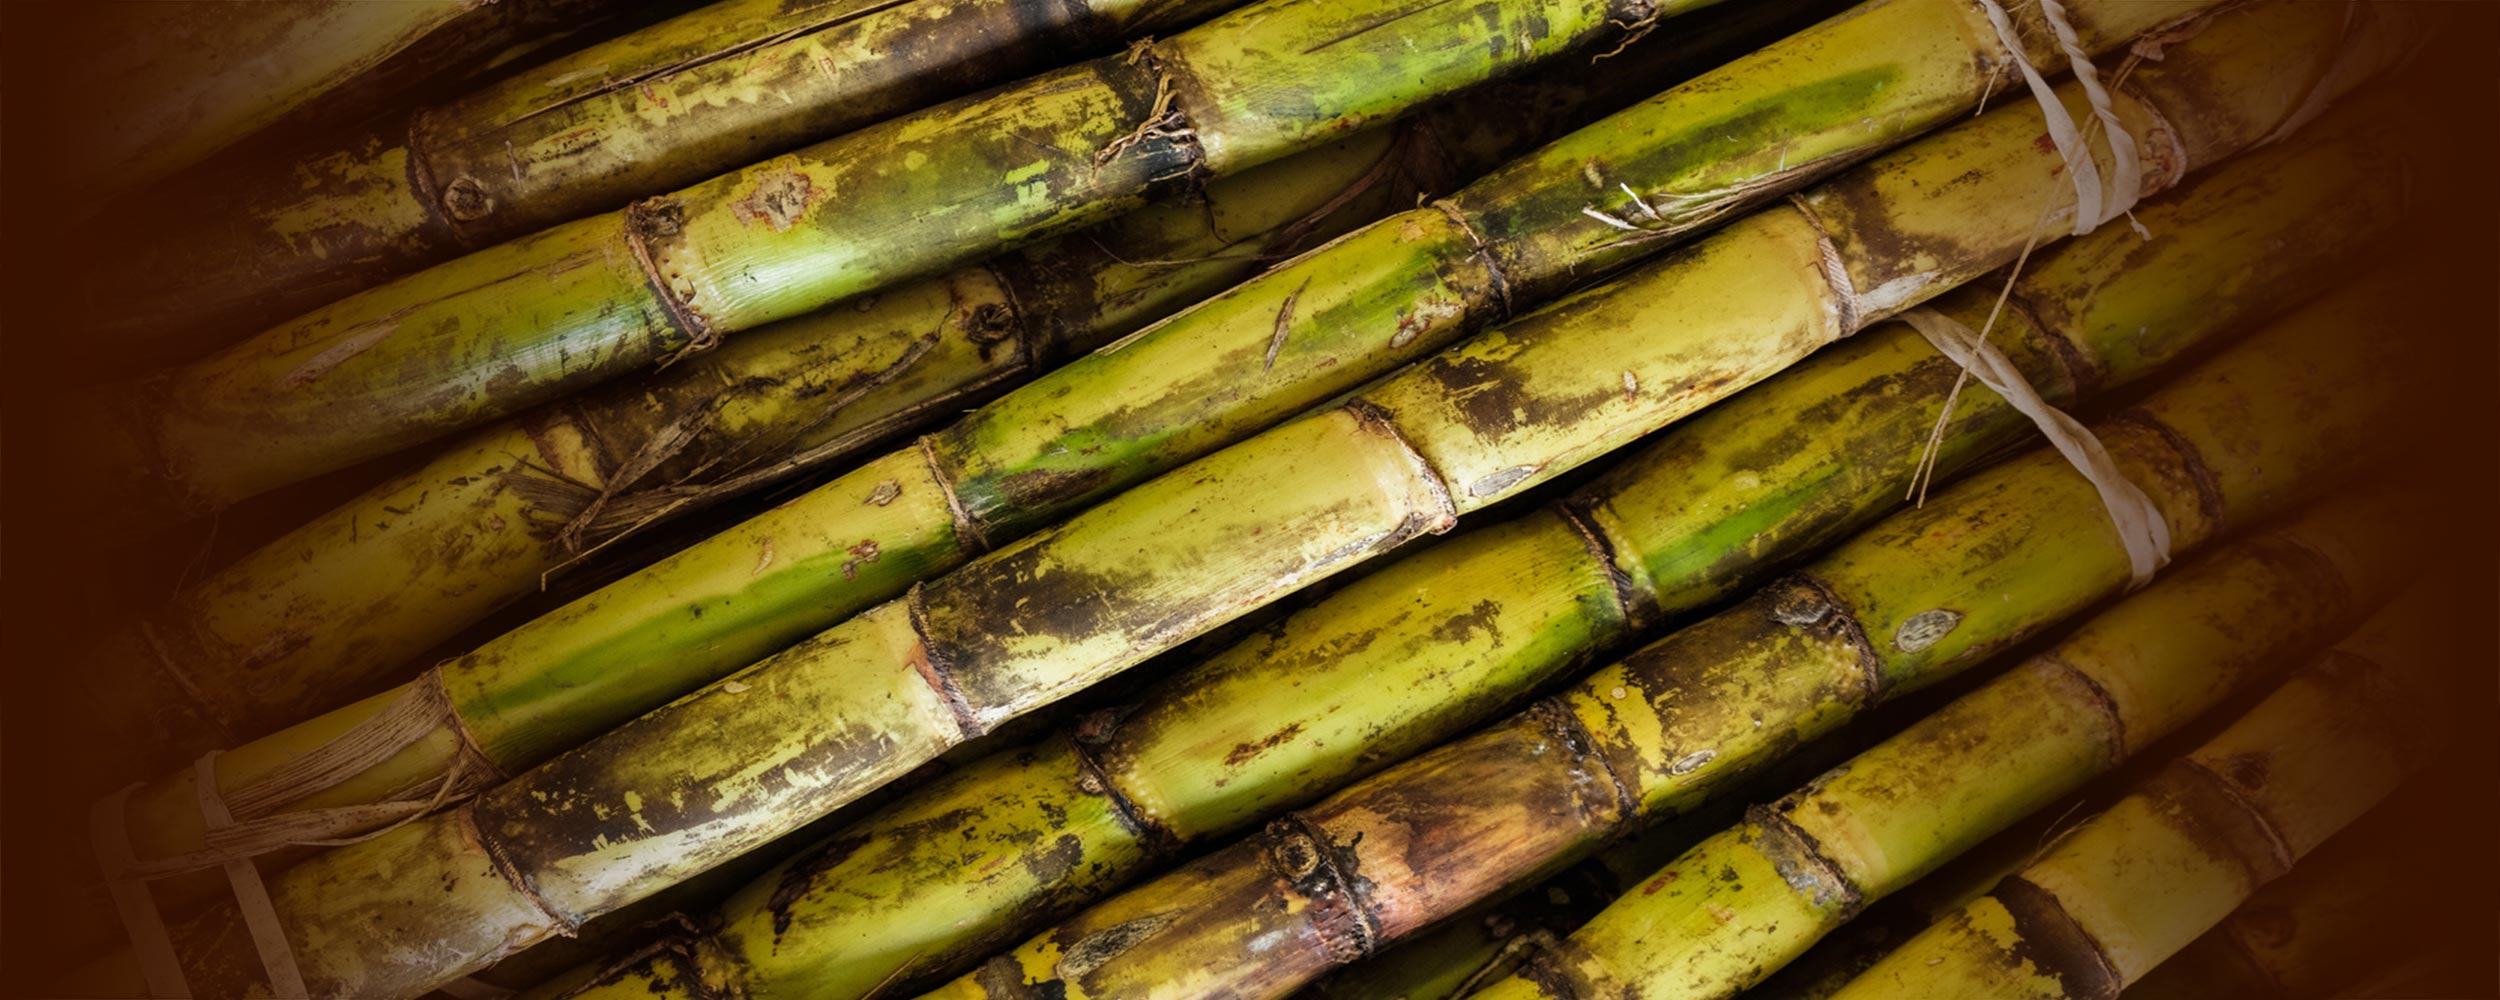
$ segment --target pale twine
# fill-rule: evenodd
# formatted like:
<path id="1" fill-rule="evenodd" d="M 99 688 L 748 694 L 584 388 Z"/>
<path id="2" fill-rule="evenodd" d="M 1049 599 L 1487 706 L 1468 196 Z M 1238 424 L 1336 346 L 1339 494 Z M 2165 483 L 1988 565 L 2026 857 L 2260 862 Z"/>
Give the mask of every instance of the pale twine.
<path id="1" fill-rule="evenodd" d="M 466 737 L 436 670 L 429 670 L 377 713 L 229 795 L 219 793 L 214 750 L 194 762 L 194 785 L 205 830 L 202 850 L 143 862 L 137 859 L 128 838 L 126 803 L 135 783 L 97 803 L 90 817 L 90 839 L 151 994 L 158 998 L 190 997 L 178 957 L 145 882 L 214 868 L 223 869 L 273 990 L 281 997 L 306 996 L 305 985 L 274 906 L 252 857 L 290 846 L 340 846 L 377 838 L 436 810 L 450 800 L 501 780 L 502 774 Z M 372 804 L 278 812 L 282 806 L 333 787 L 388 760 L 436 731 L 449 731 L 456 742 L 453 758 L 441 777 L 395 793 L 390 800 Z"/>
<path id="2" fill-rule="evenodd" d="M 2169 524 L 2149 496 L 2121 473 L 2100 441 L 2080 422 L 2046 402 L 2007 356 L 1969 326 L 1923 305 L 1905 312 L 1899 317 L 1919 332 L 1930 344 L 2036 424 L 2045 438 L 2094 486 L 2126 549 L 2132 573 L 2131 587 L 2142 587 L 2171 560 L 2172 537 Z"/>

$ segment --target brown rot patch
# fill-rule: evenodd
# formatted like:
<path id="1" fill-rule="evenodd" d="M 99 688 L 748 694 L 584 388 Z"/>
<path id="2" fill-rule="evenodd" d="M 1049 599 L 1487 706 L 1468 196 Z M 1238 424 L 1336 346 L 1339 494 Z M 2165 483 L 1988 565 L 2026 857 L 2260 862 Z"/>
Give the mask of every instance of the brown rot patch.
<path id="1" fill-rule="evenodd" d="M 1079 979 L 1111 962 L 1150 938 L 1173 922 L 1174 917 L 1169 914 L 1154 914 L 1123 922 L 1085 936 L 1067 947 L 1053 970 L 1063 980 Z"/>
<path id="2" fill-rule="evenodd" d="M 824 198 L 806 175 L 795 170 L 781 170 L 768 173 L 757 182 L 755 189 L 748 197 L 732 204 L 733 215 L 744 225 L 764 222 L 777 232 L 786 232 L 802 218 L 812 206 Z"/>
<path id="3" fill-rule="evenodd" d="M 1236 767 L 1256 757 L 1260 754 L 1288 742 L 1300 734 L 1302 727 L 1297 721 L 1258 741 L 1238 744 L 1225 758 L 1225 765 Z"/>

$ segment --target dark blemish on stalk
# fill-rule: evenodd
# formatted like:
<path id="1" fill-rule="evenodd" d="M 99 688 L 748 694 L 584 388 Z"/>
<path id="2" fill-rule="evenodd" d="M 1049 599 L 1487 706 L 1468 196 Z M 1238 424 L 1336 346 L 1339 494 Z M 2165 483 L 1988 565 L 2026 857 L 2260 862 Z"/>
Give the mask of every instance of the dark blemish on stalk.
<path id="1" fill-rule="evenodd" d="M 1224 759 L 1225 765 L 1236 767 L 1254 758 L 1259 754 L 1288 742 L 1300 734 L 1302 727 L 1299 722 L 1289 724 L 1284 728 L 1258 741 L 1238 744 Z"/>
<path id="2" fill-rule="evenodd" d="M 2019 970 L 2023 965 L 2057 979 L 2065 995 L 2082 1000 L 2116 1000 L 2122 981 L 2100 949 L 2050 892 L 2016 875 L 2003 879 L 1991 894 L 2011 916 L 2016 937 L 2010 955 Z"/>
<path id="3" fill-rule="evenodd" d="M 901 494 L 900 484 L 893 480 L 886 480 L 877 484 L 863 501 L 866 505 L 887 506 Z"/>
<path id="4" fill-rule="evenodd" d="M 1053 971 L 1059 979 L 1080 979 L 1146 941 L 1172 923 L 1176 918 L 1168 913 L 1135 918 L 1087 935 L 1065 948 Z"/>
<path id="5" fill-rule="evenodd" d="M 875 540 L 868 539 L 846 549 L 854 558 L 841 563 L 839 568 L 845 580 L 856 580 L 858 566 L 875 562 L 881 557 L 881 549 Z"/>
<path id="6" fill-rule="evenodd" d="M 1263 372 L 1271 370 L 1288 336 L 1298 300 L 1309 285 L 1312 279 L 1307 279 L 1283 300 L 1275 318 L 1273 334 L 1266 348 L 1262 368 Z"/>
<path id="7" fill-rule="evenodd" d="M 1896 630 L 1894 645 L 1904 652 L 1915 653 L 1930 648 L 1957 628 L 1963 617 L 1962 613 L 1948 609 L 1931 609 L 1909 617 L 1901 622 Z"/>
<path id="8" fill-rule="evenodd" d="M 1499 644 L 1502 640 L 1498 619 L 1502 609 L 1500 603 L 1489 598 L 1478 601 L 1467 612 L 1453 616 L 1434 628 L 1430 635 L 1437 641 L 1448 643 L 1466 642 L 1480 631 L 1489 643 Z"/>
<path id="9" fill-rule="evenodd" d="M 1083 843 L 1074 833 L 1063 833 L 1052 841 L 1047 849 L 1025 852 L 1021 861 L 1037 883 L 1046 886 L 1055 886 L 1062 882 L 1083 858 Z"/>
<path id="10" fill-rule="evenodd" d="M 816 888 L 818 877 L 844 863 L 860 848 L 870 843 L 872 838 L 862 831 L 826 841 L 785 868 L 768 898 L 767 909 L 771 916 L 776 945 L 792 923 L 792 907 Z"/>
<path id="11" fill-rule="evenodd" d="M 807 175 L 794 169 L 785 169 L 767 173 L 758 180 L 754 191 L 746 198 L 731 204 L 732 215 L 744 226 L 763 221 L 776 232 L 787 232 L 822 198 Z"/>

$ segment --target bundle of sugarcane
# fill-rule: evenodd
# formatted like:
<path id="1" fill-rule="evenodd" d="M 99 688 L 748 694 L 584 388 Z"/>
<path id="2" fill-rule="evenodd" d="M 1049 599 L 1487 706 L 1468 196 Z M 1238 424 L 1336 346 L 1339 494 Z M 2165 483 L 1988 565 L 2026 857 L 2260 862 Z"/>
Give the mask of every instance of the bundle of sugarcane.
<path id="1" fill-rule="evenodd" d="M 1765 375 L 1818 346 L 2012 258 L 2043 224 L 2075 226 L 2071 213 L 2042 213 L 2076 197 L 2055 151 L 2033 144 L 2042 111 L 2027 106 L 1984 117 L 1934 144 L 1731 227 L 1696 249 L 1431 360 L 1334 408 L 1263 434 L 1135 489 L 562 756 L 448 814 L 412 823 L 290 869 L 273 884 L 280 924 L 319 990 L 390 992 L 432 982 L 638 898 L 807 822 L 933 753 L 1393 545 L 1524 490 Z M 2272 131 L 2315 87 L 2275 81 L 2282 55 L 2315 8 L 2265 7 L 2214 20 L 2114 98 L 2122 127 L 2159 140 L 2152 187 Z M 186 940 L 213 949 L 234 913 L 217 912 L 190 926 Z M 545 690 L 493 707 L 523 719 Z M 407 778 L 447 788 L 462 775 L 453 769 Z M 440 718 L 421 701 L 392 720 Z M 415 736 L 441 753 L 451 734 Z M 2300 416 L 2331 424 L 2333 407 Z M 531 749 L 517 728 L 505 745 Z M 2320 36 L 2315 64 L 2334 47 Z"/>
<path id="2" fill-rule="evenodd" d="M 1159 195 L 1247 169 L 1406 113 L 1425 101 L 1544 61 L 1620 41 L 1627 24 L 1706 5 L 1707 0 L 1547 0 L 1486 6 L 1391 0 L 1265 0 L 1186 32 L 867 128 L 672 192 L 496 245 L 304 314 L 200 362 L 148 380 L 112 402 L 101 450 L 137 474 L 135 499 L 195 513 L 524 408 L 756 327 L 1115 216 Z"/>
<path id="3" fill-rule="evenodd" d="M 1868 521 L 1899 500 L 1957 368 L 1904 324 L 1890 322 L 1709 410 L 1554 508 L 1435 546 L 1369 576 L 1160 684 L 1136 705 L 1036 749 L 999 754 L 831 836 L 820 849 L 766 874 L 694 926 L 719 928 L 551 983 L 542 995 L 665 994 L 694 985 L 739 996 L 849 997 L 910 984 L 1067 912 L 1189 845 L 1235 831 L 1457 734 L 1544 682 L 1629 640 L 1642 622 L 1698 606 Z M 2164 237 L 2147 247 L 2128 229 L 2106 229 L 2034 258 L 2015 288 L 2027 319 L 1997 336 L 2037 381 L 2068 397 L 2122 386 L 2214 335 L 2300 295 L 2396 216 L 2378 141 L 2353 112 L 2341 112 L 2295 143 L 2227 165 L 2143 207 L 2138 218 Z M 1991 393 L 1966 396 L 1940 460 L 1949 469 L 2009 442 L 2029 425 Z M 1979 325 L 2002 289 L 1984 280 L 1939 300 L 1938 311 Z M 1758 483 L 1742 503 L 1720 493 L 1739 481 Z M 2337 239 L 2287 240 L 2325 231 Z"/>
<path id="4" fill-rule="evenodd" d="M 268 785 L 274 771 L 401 705 L 447 699 L 453 716 L 374 768 L 326 768 L 323 784 L 251 796 L 261 813 L 280 805 L 331 806 L 426 793 L 471 747 L 503 770 L 525 767 L 832 624 L 970 556 L 1370 380 L 1395 364 L 1445 344 L 1490 317 L 1557 291 L 1579 269 L 1653 253 L 1704 223 L 1949 116 L 1986 91 L 2005 56 L 1980 18 L 1956 0 L 1878 0 L 1605 120 L 1462 191 L 1458 202 L 1396 215 L 1014 391 L 950 429 L 871 462 L 787 505 L 487 644 L 427 677 L 255 742 L 217 761 L 218 784 L 230 792 Z M 131 799 L 140 859 L 186 855 L 200 845 L 189 772 Z M 2268 79 L 2244 119 L 2214 108 L 2213 149 L 2254 140 L 2303 93 Z M 2093 48 L 2120 45 L 2119 30 L 2156 23 L 2149 5 L 2084 6 Z M 1613 201 L 1619 186 L 1668 211 L 1631 239 L 1589 200 Z M 2020 243 L 2032 220 L 1996 212 L 1997 248 Z M 2307 50 L 2323 58 L 2331 25 L 2305 25 Z M 1777 133 L 1780 149 L 1751 149 L 1750 137 Z"/>
<path id="5" fill-rule="evenodd" d="M 2295 675 L 2235 725 L 2054 845 L 2040 860 L 1892 953 L 1838 993 L 1836 997 L 2112 997 L 2230 913 L 2241 902 L 2384 797 L 2436 745 L 2442 697 L 2431 674 L 2440 640 L 2456 620 L 2452 597 L 2419 588 L 2399 599 L 2362 631 Z"/>
<path id="6" fill-rule="evenodd" d="M 1608 61 L 1622 76 L 1553 66 L 1471 98 L 1513 109 L 1500 123 L 1452 105 L 1208 185 L 1199 199 L 1166 201 L 1077 234 L 1031 246 L 986 263 L 754 331 L 696 359 L 486 428 L 417 470 L 387 482 L 181 592 L 141 629 L 114 635 L 91 676 L 102 715 L 148 742 L 196 753 L 332 709 L 502 605 L 535 589 L 546 575 L 632 531 L 847 459 L 934 415 L 983 399 L 1073 354 L 1091 350 L 1356 225 L 1399 211 L 1535 144 L 1647 94 L 1624 83 L 1693 75 L 1803 24 L 1794 5 L 1758 4 L 1703 12 L 1689 35 L 1645 40 Z M 850 552 L 844 581 L 885 597 L 909 581 L 854 578 L 873 558 Z"/>
<path id="7" fill-rule="evenodd" d="M 433 32 L 464 17 L 489 0 L 445 0 L 423 3 L 369 4 L 331 1 L 305 4 L 102 5 L 70 21 L 81 60 L 71 64 L 78 74 L 58 88 L 87 126 L 68 152 L 74 165 L 63 174 L 101 195 L 146 182 L 201 159 L 271 124 L 289 112 L 338 89 Z"/>
<path id="8" fill-rule="evenodd" d="M 144 270 L 169 279 L 133 287 L 119 270 L 94 292 L 117 326 L 137 335 L 171 327 L 196 345 L 246 326 L 263 326 L 450 257 L 682 186 L 826 138 L 1071 61 L 1115 51 L 1132 38 L 1167 31 L 1239 5 L 1244 0 L 1090 0 L 1084 3 L 958 0 L 848 0 L 799 4 L 775 0 L 725 0 L 513 75 L 441 104 L 308 144 L 276 163 L 257 162 L 211 180 L 226 208 L 204 223 L 175 228 L 150 244 L 143 259 L 178 265 Z M 401 17 L 436 18 L 469 4 L 327 5 L 394 11 Z M 153 221 L 168 205 L 151 203 L 125 211 L 121 218 Z"/>
<path id="9" fill-rule="evenodd" d="M 1726 997 L 1752 986 L 1867 906 L 2143 749 L 2203 712 L 2270 679 L 2270 667 L 2329 642 L 2395 589 L 2403 559 L 2416 545 L 2422 505 L 2369 494 L 2328 503 L 2285 530 L 2227 547 L 2124 602 L 1994 681 L 1699 845 L 1660 869 L 1531 966 L 1477 994 L 1485 998 Z"/>
<path id="10" fill-rule="evenodd" d="M 2040 454 L 1990 470 L 1874 528 L 1729 610 L 1690 627 L 1476 735 L 1413 759 L 1268 825 L 1263 832 L 1086 911 L 936 992 L 933 997 L 1275 995 L 1541 873 L 1554 871 L 1641 818 L 1682 812 L 1749 767 L 1842 724 L 1866 704 L 1932 682 L 2001 650 L 2124 585 L 2130 564 L 2098 492 L 2055 454 Z M 2395 372 L 2347 334 L 2349 312 L 2305 311 L 2292 334 L 2235 350 L 2097 428 L 2115 464 L 2159 506 L 2181 551 L 2315 487 L 2391 415 Z"/>

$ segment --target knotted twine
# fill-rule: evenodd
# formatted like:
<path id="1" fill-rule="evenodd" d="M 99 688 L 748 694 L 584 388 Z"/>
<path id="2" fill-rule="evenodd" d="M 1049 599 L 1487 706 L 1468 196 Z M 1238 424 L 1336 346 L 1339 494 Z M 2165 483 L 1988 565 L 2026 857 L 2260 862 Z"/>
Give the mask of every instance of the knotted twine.
<path id="1" fill-rule="evenodd" d="M 220 751 L 211 751 L 194 762 L 194 785 L 205 830 L 202 850 L 144 862 L 137 860 L 128 835 L 127 799 L 141 785 L 132 784 L 97 802 L 90 814 L 91 844 L 152 996 L 162 998 L 191 996 L 176 952 L 146 882 L 213 868 L 223 869 L 273 992 L 282 997 L 307 996 L 305 984 L 264 881 L 251 858 L 289 846 L 343 846 L 380 837 L 440 808 L 445 803 L 502 780 L 503 774 L 476 748 L 458 722 L 438 670 L 429 670 L 382 710 L 230 795 L 220 793 L 214 767 Z M 451 732 L 457 746 L 440 779 L 428 779 L 379 803 L 278 812 L 280 807 L 335 786 L 386 761 L 437 730 Z"/>
<path id="2" fill-rule="evenodd" d="M 2047 403 L 2009 359 L 1987 340 L 2024 265 L 2054 213 L 2054 203 L 2044 209 L 1981 330 L 1976 331 L 1924 305 L 1900 316 L 1960 368 L 1913 476 L 1910 494 L 1922 504 L 1934 474 L 1945 432 L 1962 389 L 1973 377 L 2005 399 L 2016 411 L 2031 419 L 2045 438 L 2093 485 L 2120 536 L 2131 566 L 2130 589 L 2143 587 L 2170 560 L 2171 534 L 2167 521 L 2146 493 L 2123 475 L 2098 439 L 2078 421 Z M 2036 0 L 2041 14 L 2067 59 L 2112 155 L 2112 173 L 2106 185 L 2084 133 L 2027 54 L 2009 15 L 1998 0 L 1977 0 L 2042 111 L 2045 126 L 2075 188 L 2072 234 L 2080 237 L 2124 215 L 2139 235 L 2149 240 L 2151 234 L 2128 213 L 2143 196 L 2143 169 L 2138 144 L 2118 119 L 2109 94 L 2058 0 Z"/>

